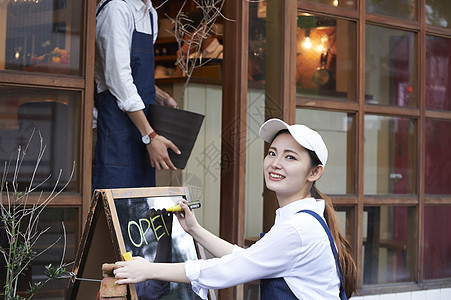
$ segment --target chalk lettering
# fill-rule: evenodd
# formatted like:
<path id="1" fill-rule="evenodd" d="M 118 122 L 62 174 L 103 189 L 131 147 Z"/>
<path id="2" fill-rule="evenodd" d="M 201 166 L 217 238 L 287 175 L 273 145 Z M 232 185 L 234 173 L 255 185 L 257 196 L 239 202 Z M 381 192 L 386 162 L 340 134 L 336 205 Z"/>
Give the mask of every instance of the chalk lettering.
<path id="1" fill-rule="evenodd" d="M 169 234 L 163 217 L 162 214 L 159 214 L 154 217 L 150 219 L 157 241 L 158 241 L 166 234 L 170 235 Z M 161 223 L 163 224 L 158 224 Z"/>
<path id="2" fill-rule="evenodd" d="M 148 219 L 142 218 L 143 219 L 139 219 L 140 229 L 142 235 L 142 239 L 143 239 L 146 245 L 148 245 L 148 243 L 145 237 L 147 231 L 149 230 L 150 226 L 150 221 Z M 143 229 L 142 224 L 143 222 L 147 223 L 147 228 L 145 230 Z"/>
<path id="3" fill-rule="evenodd" d="M 128 235 L 130 240 L 135 247 L 141 247 L 143 242 L 142 233 L 142 229 L 139 224 L 135 221 L 129 221 L 128 226 Z M 131 227 L 132 225 L 136 226 L 140 234 L 140 242 L 138 243 L 135 242 L 132 237 L 131 232 Z"/>

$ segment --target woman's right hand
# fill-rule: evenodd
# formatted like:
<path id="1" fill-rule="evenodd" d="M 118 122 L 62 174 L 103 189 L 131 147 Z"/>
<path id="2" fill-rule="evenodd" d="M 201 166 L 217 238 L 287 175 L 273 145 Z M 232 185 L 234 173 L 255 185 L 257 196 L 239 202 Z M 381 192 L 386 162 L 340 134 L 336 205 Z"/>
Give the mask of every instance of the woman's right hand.
<path id="1" fill-rule="evenodd" d="M 188 207 L 185 202 L 179 203 L 183 209 L 183 213 L 175 213 L 183 229 L 189 234 L 209 252 L 216 257 L 221 257 L 228 254 L 232 253 L 234 246 L 230 243 L 216 236 L 204 228 L 198 223 L 196 218 L 192 210 Z"/>
<path id="2" fill-rule="evenodd" d="M 193 212 L 185 203 L 186 202 L 180 202 L 180 204 L 183 210 L 183 213 L 176 213 L 176 217 L 177 217 L 184 231 L 191 235 L 193 235 L 192 233 L 200 226 Z"/>

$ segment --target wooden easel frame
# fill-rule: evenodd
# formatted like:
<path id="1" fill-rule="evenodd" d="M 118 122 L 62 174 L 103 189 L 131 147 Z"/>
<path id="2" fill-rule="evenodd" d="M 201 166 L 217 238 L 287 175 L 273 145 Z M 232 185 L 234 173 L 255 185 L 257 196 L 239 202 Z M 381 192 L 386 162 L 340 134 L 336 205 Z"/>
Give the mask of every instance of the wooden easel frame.
<path id="1" fill-rule="evenodd" d="M 114 201 L 116 199 L 182 196 L 188 201 L 192 201 L 187 187 L 153 187 L 151 188 L 138 188 L 116 189 L 95 190 L 77 254 L 73 269 L 73 272 L 77 278 L 101 279 L 101 267 L 103 263 L 118 261 L 122 260 L 122 253 L 126 253 L 125 243 L 123 239 Z M 100 283 L 76 280 L 70 281 L 67 291 L 67 299 L 75 300 L 94 299 L 100 287 Z M 128 294 L 127 298 L 133 300 L 138 300 L 135 286 L 132 284 L 128 286 Z M 195 242 L 197 257 L 203 259 L 207 259 L 201 245 Z M 209 299 L 215 300 L 215 294 L 209 290 Z"/>

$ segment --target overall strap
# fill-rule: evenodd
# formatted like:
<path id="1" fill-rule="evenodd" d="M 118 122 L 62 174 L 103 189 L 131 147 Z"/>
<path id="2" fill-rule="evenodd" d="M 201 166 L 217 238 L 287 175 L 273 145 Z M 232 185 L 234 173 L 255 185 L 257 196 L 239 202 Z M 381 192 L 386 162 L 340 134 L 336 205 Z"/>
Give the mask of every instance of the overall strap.
<path id="1" fill-rule="evenodd" d="M 296 213 L 304 212 L 309 214 L 317 219 L 324 229 L 329 238 L 330 246 L 334 256 L 338 273 L 338 274 L 340 281 L 340 298 L 341 300 L 345 300 L 347 299 L 344 287 L 344 282 L 338 259 L 338 255 L 332 235 L 327 225 L 323 219 L 315 212 L 311 210 L 301 210 Z"/>
<path id="2" fill-rule="evenodd" d="M 104 2 L 100 7 L 96 13 L 96 18 L 105 6 L 107 4 L 112 0 L 108 0 Z"/>
<path id="3" fill-rule="evenodd" d="M 108 0 L 104 2 L 99 8 L 96 13 L 96 17 L 98 16 L 103 9 L 108 3 L 112 1 L 113 0 Z M 134 21 L 134 27 L 136 30 L 136 25 Z M 131 12 L 133 17 L 134 18 L 133 12 Z M 126 3 L 128 3 L 124 0 L 122 0 Z M 151 25 L 152 23 L 152 18 L 151 20 Z M 153 27 L 152 29 L 152 34 L 153 32 Z"/>
<path id="4" fill-rule="evenodd" d="M 153 15 L 152 11 L 149 11 L 150 21 L 151 30 L 152 38 L 153 38 L 154 33 L 154 29 L 153 25 L 154 21 L 153 19 Z"/>

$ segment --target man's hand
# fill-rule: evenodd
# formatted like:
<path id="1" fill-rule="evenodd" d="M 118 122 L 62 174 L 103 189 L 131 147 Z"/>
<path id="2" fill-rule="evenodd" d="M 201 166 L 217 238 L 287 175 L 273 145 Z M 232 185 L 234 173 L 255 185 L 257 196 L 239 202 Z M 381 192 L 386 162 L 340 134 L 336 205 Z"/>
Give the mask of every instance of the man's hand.
<path id="1" fill-rule="evenodd" d="M 156 100 L 159 105 L 163 106 L 167 106 L 175 108 L 177 107 L 177 103 L 169 94 L 165 92 L 157 86 L 155 86 L 156 90 Z"/>
<path id="2" fill-rule="evenodd" d="M 158 170 L 170 170 L 168 169 L 176 170 L 176 168 L 173 164 L 169 157 L 168 148 L 172 150 L 177 154 L 181 154 L 180 150 L 169 140 L 162 136 L 158 135 L 152 140 L 152 142 L 146 146 L 149 156 L 152 167 L 156 168 Z"/>
<path id="3" fill-rule="evenodd" d="M 168 97 L 164 99 L 162 104 L 159 105 L 161 105 L 168 106 L 174 108 L 178 107 L 177 106 L 177 103 L 172 97 L 168 95 Z"/>

